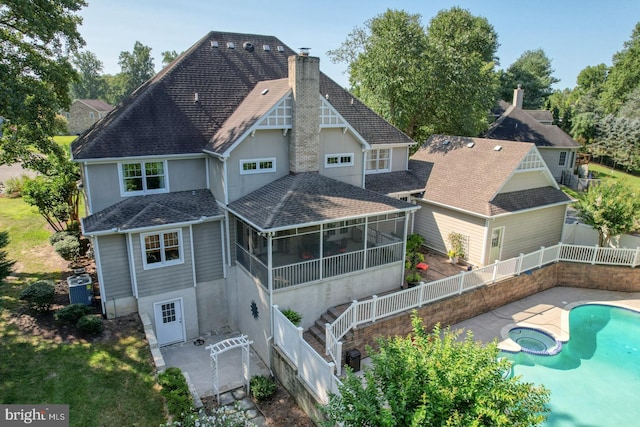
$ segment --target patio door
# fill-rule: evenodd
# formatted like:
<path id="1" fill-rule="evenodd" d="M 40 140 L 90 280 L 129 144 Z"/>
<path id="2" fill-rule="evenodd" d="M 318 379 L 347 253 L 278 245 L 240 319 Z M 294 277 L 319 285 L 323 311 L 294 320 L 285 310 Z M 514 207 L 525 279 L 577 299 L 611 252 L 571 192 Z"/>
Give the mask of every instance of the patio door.
<path id="1" fill-rule="evenodd" d="M 489 256 L 489 263 L 492 263 L 500 259 L 501 253 L 502 245 L 504 230 L 504 226 L 496 228 L 492 230 L 491 240 L 491 244 Z"/>
<path id="2" fill-rule="evenodd" d="M 182 299 L 177 299 L 168 301 L 156 303 L 154 305 L 154 309 L 157 339 L 160 346 L 166 345 L 178 342 L 185 342 L 185 334 L 183 322 L 183 316 Z"/>

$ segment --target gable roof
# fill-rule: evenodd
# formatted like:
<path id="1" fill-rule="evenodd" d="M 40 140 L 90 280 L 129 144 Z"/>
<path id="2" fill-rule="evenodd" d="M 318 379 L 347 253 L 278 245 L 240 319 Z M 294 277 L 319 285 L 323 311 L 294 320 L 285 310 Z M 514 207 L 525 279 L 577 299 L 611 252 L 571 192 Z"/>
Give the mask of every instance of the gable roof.
<path id="1" fill-rule="evenodd" d="M 289 174 L 229 204 L 230 211 L 260 230 L 269 230 L 302 226 L 370 215 L 390 213 L 406 210 L 417 210 L 417 206 L 403 201 L 391 198 L 379 193 L 358 187 L 312 172 L 296 174 Z"/>
<path id="2" fill-rule="evenodd" d="M 488 217 L 493 215 L 557 203 L 567 202 L 571 200 L 553 185 L 543 190 L 523 190 L 535 196 L 527 199 L 528 193 L 514 194 L 519 192 L 498 193 L 508 179 L 515 171 L 527 154 L 535 149 L 533 144 L 480 138 L 440 135 L 432 135 L 425 143 L 411 158 L 417 162 L 422 162 L 431 168 L 425 187 L 424 200 Z M 495 146 L 501 146 L 500 150 L 495 150 Z"/>
<path id="3" fill-rule="evenodd" d="M 540 147 L 576 148 L 580 145 L 561 129 L 554 125 L 546 125 L 541 123 L 522 109 L 509 104 L 501 100 L 499 104 L 499 110 L 505 110 L 482 136 L 486 138 L 496 139 L 506 141 L 530 142 Z"/>
<path id="4" fill-rule="evenodd" d="M 97 111 L 102 112 L 107 112 L 111 111 L 114 107 L 106 102 L 99 99 L 78 99 L 73 102 L 78 102 L 83 104 Z"/>
<path id="5" fill-rule="evenodd" d="M 159 73 L 138 88 L 100 122 L 72 143 L 72 156 L 77 160 L 109 158 L 187 154 L 199 154 L 211 142 L 215 151 L 234 143 L 228 139 L 232 125 L 255 119 L 254 115 L 262 111 L 262 107 L 257 109 L 254 91 L 259 82 L 272 81 L 288 78 L 288 57 L 296 53 L 273 36 L 219 32 L 210 32 Z M 410 138 L 380 117 L 321 72 L 320 79 L 320 92 L 349 123 L 369 144 L 399 143 L 414 144 Z M 228 48 L 226 43 L 234 43 L 234 48 Z M 268 51 L 262 46 L 270 46 Z"/>
<path id="6" fill-rule="evenodd" d="M 415 193 L 424 191 L 425 184 L 429 177 L 433 164 L 428 162 L 423 162 L 410 159 L 408 163 L 408 169 L 403 171 L 398 171 L 383 173 L 374 173 L 365 175 L 365 188 L 384 194 L 403 193 Z"/>
<path id="7" fill-rule="evenodd" d="M 524 112 L 539 122 L 543 124 L 552 124 L 553 120 L 553 116 L 550 110 L 525 110 L 523 109 Z"/>
<path id="8" fill-rule="evenodd" d="M 125 232 L 144 228 L 157 227 L 173 224 L 195 222 L 206 219 L 221 217 L 222 213 L 218 207 L 215 199 L 209 190 L 197 190 L 193 191 L 187 191 L 130 197 L 83 219 L 83 232 L 88 235 L 101 234 L 107 234 L 117 232 Z"/>

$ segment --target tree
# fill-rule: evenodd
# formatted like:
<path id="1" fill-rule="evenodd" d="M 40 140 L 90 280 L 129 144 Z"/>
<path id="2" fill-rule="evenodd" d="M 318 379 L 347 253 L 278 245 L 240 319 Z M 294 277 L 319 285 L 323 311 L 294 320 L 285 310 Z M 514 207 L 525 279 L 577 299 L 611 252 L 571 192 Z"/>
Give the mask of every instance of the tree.
<path id="1" fill-rule="evenodd" d="M 438 12 L 425 31 L 421 23 L 421 16 L 403 11 L 390 10 L 367 21 L 364 28 L 355 28 L 338 49 L 328 52 L 332 62 L 347 62 L 352 92 L 371 108 L 415 140 L 422 140 L 432 133 L 453 133 L 461 135 L 477 135 L 486 125 L 486 113 L 495 103 L 494 56 L 497 49 L 497 35 L 486 19 L 471 15 L 468 11 L 458 8 Z"/>
<path id="2" fill-rule="evenodd" d="M 162 66 L 165 67 L 168 65 L 180 55 L 174 50 L 172 51 L 165 51 L 161 53 L 163 59 L 162 60 Z"/>
<path id="3" fill-rule="evenodd" d="M 624 49 L 618 52 L 613 55 L 612 64 L 603 90 L 601 99 L 605 112 L 615 114 L 625 102 L 629 94 L 640 85 L 640 22 L 638 22 L 634 28 L 630 39 L 624 43 Z"/>
<path id="4" fill-rule="evenodd" d="M 72 94 L 75 99 L 104 99 L 107 91 L 106 83 L 102 75 L 103 67 L 103 63 L 98 59 L 96 55 L 88 51 L 76 53 L 73 59 L 73 63 L 79 76 L 78 80 L 72 84 Z"/>
<path id="5" fill-rule="evenodd" d="M 151 53 L 151 48 L 142 44 L 141 42 L 136 41 L 132 52 L 128 52 L 124 51 L 119 54 L 119 64 L 121 68 L 121 72 L 123 79 L 123 92 L 126 97 L 155 74 L 154 67 L 154 62 Z"/>
<path id="6" fill-rule="evenodd" d="M 552 75 L 554 71 L 551 67 L 551 61 L 546 55 L 542 49 L 527 50 L 504 72 L 500 73 L 501 98 L 506 101 L 511 102 L 513 98 L 513 92 L 519 83 L 524 90 L 523 109 L 538 109 L 542 107 L 546 99 L 552 92 L 552 85 L 560 81 Z"/>
<path id="7" fill-rule="evenodd" d="M 429 334 L 414 311 L 412 318 L 413 336 L 379 339 L 380 350 L 371 356 L 372 365 L 364 370 L 364 381 L 349 371 L 339 387 L 340 394 L 331 394 L 329 404 L 323 408 L 330 422 L 353 426 L 369 425 L 376 426 L 536 426 L 546 418 L 549 393 L 544 387 L 522 382 L 517 378 L 510 378 L 502 374 L 509 368 L 509 361 L 499 360 L 496 342 L 486 345 L 474 341 L 470 331 L 463 340 L 448 329 L 442 330 L 438 326 Z"/>
<path id="8" fill-rule="evenodd" d="M 50 168 L 46 156 L 52 153 L 56 155 L 65 155 L 52 140 L 56 113 L 69 107 L 69 86 L 76 75 L 67 57 L 85 43 L 76 28 L 81 22 L 81 18 L 73 14 L 87 4 L 82 0 L 42 0 L 36 1 L 10 0 L 3 2 L 0 8 L 0 115 L 5 119 L 2 125 L 0 141 L 0 163 L 22 162 L 24 166 L 42 172 L 47 172 Z"/>
<path id="9" fill-rule="evenodd" d="M 0 231 L 0 284 L 12 273 L 12 268 L 16 261 L 7 259 L 7 252 L 3 249 L 9 244 L 9 235 L 8 231 Z"/>
<path id="10" fill-rule="evenodd" d="M 599 236 L 598 246 L 608 246 L 612 237 L 631 232 L 640 229 L 640 200 L 630 189 L 620 182 L 610 183 L 604 182 L 599 185 L 589 187 L 588 191 L 574 205 L 578 212 L 579 217 L 587 224 L 591 226 L 597 231 Z"/>

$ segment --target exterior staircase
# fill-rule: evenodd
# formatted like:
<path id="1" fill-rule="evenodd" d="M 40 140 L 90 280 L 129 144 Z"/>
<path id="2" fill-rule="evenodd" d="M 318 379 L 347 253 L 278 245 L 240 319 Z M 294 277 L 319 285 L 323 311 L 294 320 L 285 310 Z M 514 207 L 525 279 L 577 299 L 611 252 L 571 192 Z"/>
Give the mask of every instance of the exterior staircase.
<path id="1" fill-rule="evenodd" d="M 316 352 L 324 357 L 328 362 L 332 361 L 331 357 L 325 354 L 326 342 L 326 337 L 325 324 L 334 322 L 350 305 L 350 303 L 330 308 L 317 319 L 313 325 L 304 332 L 303 337 L 307 343 L 313 347 Z M 348 332 L 342 339 L 342 341 L 349 341 L 353 336 L 353 332 Z"/>

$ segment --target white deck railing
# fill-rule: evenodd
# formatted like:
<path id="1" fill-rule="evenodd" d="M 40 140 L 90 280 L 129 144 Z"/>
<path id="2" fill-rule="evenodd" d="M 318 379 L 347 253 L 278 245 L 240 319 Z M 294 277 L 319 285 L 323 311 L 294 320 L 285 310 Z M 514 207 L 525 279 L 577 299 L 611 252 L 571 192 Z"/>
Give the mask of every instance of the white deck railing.
<path id="1" fill-rule="evenodd" d="M 335 374 L 335 366 L 333 362 L 328 362 L 313 349 L 303 338 L 303 329 L 294 325 L 281 313 L 275 304 L 272 309 L 274 328 L 274 342 L 290 360 L 297 369 L 299 379 L 303 381 L 314 393 L 318 402 L 322 404 L 327 404 L 329 400 L 329 393 L 338 393 L 338 388 L 340 381 Z"/>
<path id="2" fill-rule="evenodd" d="M 640 247 L 635 249 L 624 249 L 560 244 L 547 248 L 543 247 L 537 251 L 507 260 L 439 280 L 426 283 L 422 282 L 419 286 L 400 291 L 380 297 L 374 295 L 371 299 L 363 301 L 354 301 L 331 325 L 327 324 L 326 343 L 326 354 L 332 356 L 337 370 L 337 376 L 341 375 L 342 355 L 340 339 L 349 331 L 358 325 L 371 322 L 442 299 L 504 279 L 515 276 L 527 271 L 560 261 L 636 267 L 640 264 Z"/>

